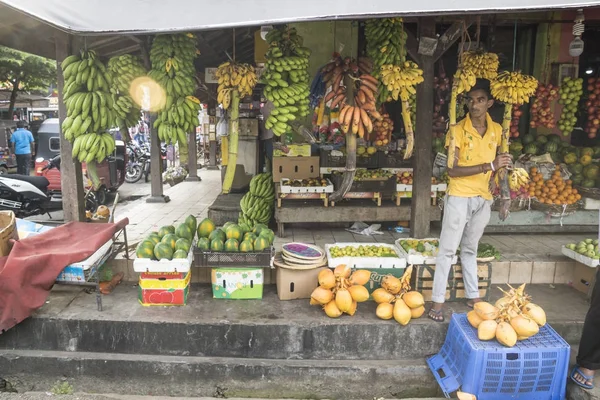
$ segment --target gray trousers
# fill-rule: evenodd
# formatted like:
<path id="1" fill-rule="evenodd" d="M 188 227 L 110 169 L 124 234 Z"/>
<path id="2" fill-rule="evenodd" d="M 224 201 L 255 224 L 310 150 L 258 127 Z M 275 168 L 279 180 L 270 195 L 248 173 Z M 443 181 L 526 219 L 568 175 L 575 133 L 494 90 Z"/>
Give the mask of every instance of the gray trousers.
<path id="1" fill-rule="evenodd" d="M 479 241 L 490 218 L 492 200 L 486 200 L 481 197 L 466 197 L 446 196 L 444 207 L 444 214 L 443 219 L 432 292 L 432 301 L 438 303 L 444 303 L 449 273 L 452 263 L 452 259 L 460 244 L 461 248 L 460 256 L 467 299 L 479 298 L 477 268 L 477 251 Z"/>

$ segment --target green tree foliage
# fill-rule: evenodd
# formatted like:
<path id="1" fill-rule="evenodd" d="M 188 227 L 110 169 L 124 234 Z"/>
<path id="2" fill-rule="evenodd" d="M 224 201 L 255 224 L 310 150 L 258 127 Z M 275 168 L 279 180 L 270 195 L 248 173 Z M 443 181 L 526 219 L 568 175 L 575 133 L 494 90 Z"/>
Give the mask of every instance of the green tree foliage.
<path id="1" fill-rule="evenodd" d="M 12 90 L 9 108 L 9 115 L 12 115 L 17 97 L 18 91 L 47 91 L 50 85 L 56 82 L 56 65 L 48 59 L 23 52 L 0 46 L 0 83 L 7 83 L 8 87 Z"/>

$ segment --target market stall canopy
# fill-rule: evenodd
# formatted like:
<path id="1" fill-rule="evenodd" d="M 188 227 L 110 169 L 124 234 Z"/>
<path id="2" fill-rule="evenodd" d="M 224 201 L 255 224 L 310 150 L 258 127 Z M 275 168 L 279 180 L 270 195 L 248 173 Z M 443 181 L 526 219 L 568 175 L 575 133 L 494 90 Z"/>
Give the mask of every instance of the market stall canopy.
<path id="1" fill-rule="evenodd" d="M 394 0 L 348 0 L 344 2 L 316 0 L 232 0 L 222 1 L 170 0 L 0 0 L 0 17 L 6 7 L 10 7 L 64 31 L 77 34 L 149 33 L 202 30 L 320 20 L 353 19 L 393 15 L 415 16 L 474 13 L 513 12 L 523 10 L 539 10 L 588 7 L 600 5 L 600 1 L 586 0 L 489 0 L 485 1 L 465 0 L 398 1 Z"/>

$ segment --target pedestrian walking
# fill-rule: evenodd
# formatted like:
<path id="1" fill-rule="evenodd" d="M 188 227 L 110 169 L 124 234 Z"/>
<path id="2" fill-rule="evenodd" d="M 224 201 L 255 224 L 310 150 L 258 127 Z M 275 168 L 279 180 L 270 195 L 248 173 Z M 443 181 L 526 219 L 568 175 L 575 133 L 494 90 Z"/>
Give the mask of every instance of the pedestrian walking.
<path id="1" fill-rule="evenodd" d="M 590 306 L 585 319 L 576 360 L 577 363 L 571 371 L 570 378 L 578 385 L 586 389 L 594 389 L 594 381 L 595 370 L 600 369 L 600 289 L 598 283 L 600 276 L 600 269 L 596 274 L 596 281 L 592 293 Z"/>
<path id="2" fill-rule="evenodd" d="M 11 145 L 12 143 L 13 152 L 16 156 L 17 166 L 17 173 L 23 175 L 29 175 L 32 156 L 35 156 L 35 145 L 33 136 L 30 131 L 25 129 L 25 125 L 24 121 L 18 121 L 16 130 L 12 135 L 10 139 Z"/>
<path id="3" fill-rule="evenodd" d="M 433 321 L 444 322 L 443 309 L 449 272 L 459 244 L 462 250 L 460 256 L 468 303 L 471 308 L 479 300 L 477 265 L 476 261 L 478 244 L 491 215 L 492 195 L 489 188 L 490 178 L 493 172 L 512 163 L 510 155 L 497 153 L 502 137 L 502 127 L 491 118 L 488 112 L 494 102 L 490 94 L 489 81 L 478 78 L 477 84 L 467 93 L 468 115 L 457 124 L 455 131 L 455 153 L 452 168 L 447 169 L 450 178 L 444 206 L 444 213 L 432 291 L 432 299 L 433 303 L 428 315 Z"/>

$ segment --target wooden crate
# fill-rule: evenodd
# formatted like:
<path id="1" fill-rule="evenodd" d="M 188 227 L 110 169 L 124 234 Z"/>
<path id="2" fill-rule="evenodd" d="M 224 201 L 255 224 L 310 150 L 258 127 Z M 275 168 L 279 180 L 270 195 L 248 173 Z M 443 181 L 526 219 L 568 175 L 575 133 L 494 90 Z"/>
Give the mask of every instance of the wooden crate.
<path id="1" fill-rule="evenodd" d="M 411 287 L 415 290 L 422 293 L 425 301 L 431 301 L 432 292 L 435 269 L 435 265 L 414 265 L 413 275 L 411 279 Z M 449 273 L 446 293 L 445 297 L 446 301 L 460 301 L 465 299 L 465 289 L 462 272 L 462 266 L 459 264 L 452 266 Z M 492 270 L 490 263 L 478 263 L 478 269 L 479 285 L 478 285 L 480 297 L 487 301 L 490 293 L 491 277 Z"/>

